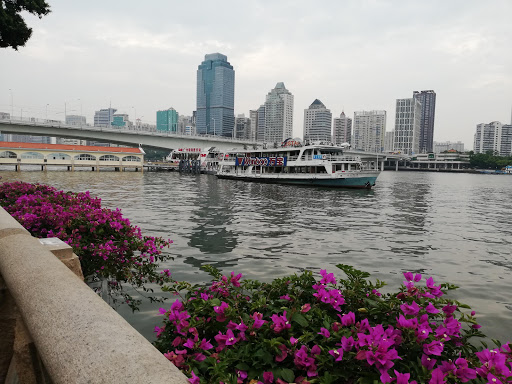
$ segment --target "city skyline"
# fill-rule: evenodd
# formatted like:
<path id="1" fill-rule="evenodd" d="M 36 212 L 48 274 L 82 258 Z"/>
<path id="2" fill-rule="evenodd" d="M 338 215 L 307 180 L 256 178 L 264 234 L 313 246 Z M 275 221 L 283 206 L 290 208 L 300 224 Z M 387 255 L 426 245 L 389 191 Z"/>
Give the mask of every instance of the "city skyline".
<path id="1" fill-rule="evenodd" d="M 512 11 L 512 3 L 505 1 L 478 2 L 464 1 L 397 4 L 392 1 L 370 2 L 325 3 L 324 7 L 311 10 L 303 1 L 274 4 L 259 0 L 248 4 L 225 1 L 226 12 L 210 4 L 160 4 L 158 14 L 138 3 L 67 3 L 59 0 L 51 3 L 52 13 L 42 19 L 27 17 L 29 25 L 34 29 L 33 38 L 17 52 L 6 48 L 1 51 L 3 70 L 0 76 L 0 111 L 11 112 L 11 101 L 15 108 L 14 114 L 44 118 L 47 108 L 48 118 L 64 120 L 66 106 L 69 114 L 85 115 L 90 123 L 95 111 L 111 105 L 124 113 L 150 123 L 156 123 L 156 111 L 173 106 L 184 115 L 192 115 L 196 103 L 195 72 L 205 53 L 220 52 L 227 56 L 237 72 L 234 115 L 258 109 L 268 89 L 283 81 L 295 96 L 293 136 L 301 136 L 303 128 L 303 111 L 317 97 L 337 116 L 344 110 L 348 117 L 361 110 L 387 110 L 387 131 L 394 129 L 395 100 L 417 90 L 435 89 L 437 95 L 434 141 L 462 141 L 471 149 L 476 125 L 493 121 L 510 123 L 512 96 L 512 58 L 507 46 L 512 36 L 506 15 Z M 195 15 L 173 23 L 163 23 L 172 6 L 172 14 Z M 306 54 L 304 47 L 315 46 L 314 54 Z M 341 21 L 338 14 L 348 15 Z"/>

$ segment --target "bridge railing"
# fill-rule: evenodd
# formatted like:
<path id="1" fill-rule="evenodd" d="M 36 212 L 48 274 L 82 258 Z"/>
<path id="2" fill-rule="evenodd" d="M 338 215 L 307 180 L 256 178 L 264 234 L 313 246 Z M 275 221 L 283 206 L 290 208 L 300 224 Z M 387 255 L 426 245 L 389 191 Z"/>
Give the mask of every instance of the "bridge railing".
<path id="1" fill-rule="evenodd" d="M 44 119 L 29 117 L 21 117 L 14 116 L 11 118 L 2 118 L 0 115 L 0 122 L 2 123 L 16 125 L 30 125 L 42 127 L 68 128 L 71 129 L 86 130 L 102 132 L 112 132 L 128 134 L 147 135 L 164 137 L 175 136 L 173 137 L 187 138 L 206 139 L 216 141 L 241 143 L 248 143 L 252 144 L 252 142 L 248 140 L 234 137 L 228 137 L 216 135 L 202 134 L 187 134 L 175 132 L 161 132 L 154 130 L 149 130 L 138 127 L 135 129 L 128 129 L 120 127 L 102 126 L 101 127 L 88 125 L 70 125 L 58 120 Z"/>
<path id="2" fill-rule="evenodd" d="M 141 335 L 95 293 L 74 273 L 66 266 L 73 258 L 67 258 L 57 252 L 53 253 L 30 234 L 4 210 L 0 207 L 0 336 L 0 382 L 15 383 L 150 383 L 183 384 L 188 382 L 185 376 Z"/>

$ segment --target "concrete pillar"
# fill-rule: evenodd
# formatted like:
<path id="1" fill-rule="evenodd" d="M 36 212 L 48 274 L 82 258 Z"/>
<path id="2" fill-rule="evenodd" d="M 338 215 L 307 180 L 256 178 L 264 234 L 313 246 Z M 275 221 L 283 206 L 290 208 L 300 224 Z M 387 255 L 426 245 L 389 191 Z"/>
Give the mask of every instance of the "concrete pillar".
<path id="1" fill-rule="evenodd" d="M 399 160 L 397 158 L 395 166 L 395 171 L 398 171 Z"/>

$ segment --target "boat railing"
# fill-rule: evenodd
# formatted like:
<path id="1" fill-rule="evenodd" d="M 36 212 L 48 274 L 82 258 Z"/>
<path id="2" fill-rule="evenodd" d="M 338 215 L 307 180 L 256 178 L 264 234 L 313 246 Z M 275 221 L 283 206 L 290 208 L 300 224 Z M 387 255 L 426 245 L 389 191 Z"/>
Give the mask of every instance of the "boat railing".
<path id="1" fill-rule="evenodd" d="M 359 159 L 356 158 L 352 156 L 342 156 L 336 155 L 325 154 L 321 155 L 311 155 L 303 156 L 300 161 L 311 161 L 318 160 L 331 161 L 352 162 L 359 162 Z M 297 158 L 294 159 L 290 158 L 287 160 L 296 160 Z"/>

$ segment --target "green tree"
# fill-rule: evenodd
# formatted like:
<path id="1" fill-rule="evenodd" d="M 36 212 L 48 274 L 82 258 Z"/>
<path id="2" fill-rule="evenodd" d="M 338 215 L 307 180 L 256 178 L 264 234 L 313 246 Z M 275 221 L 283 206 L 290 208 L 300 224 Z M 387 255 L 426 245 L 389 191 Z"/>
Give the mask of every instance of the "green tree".
<path id="1" fill-rule="evenodd" d="M 16 50 L 17 50 L 19 46 L 24 46 L 32 34 L 32 28 L 28 27 L 20 13 L 24 11 L 37 15 L 39 18 L 50 13 L 50 7 L 45 0 L 0 0 L 0 47 L 3 48 L 11 47 Z"/>

